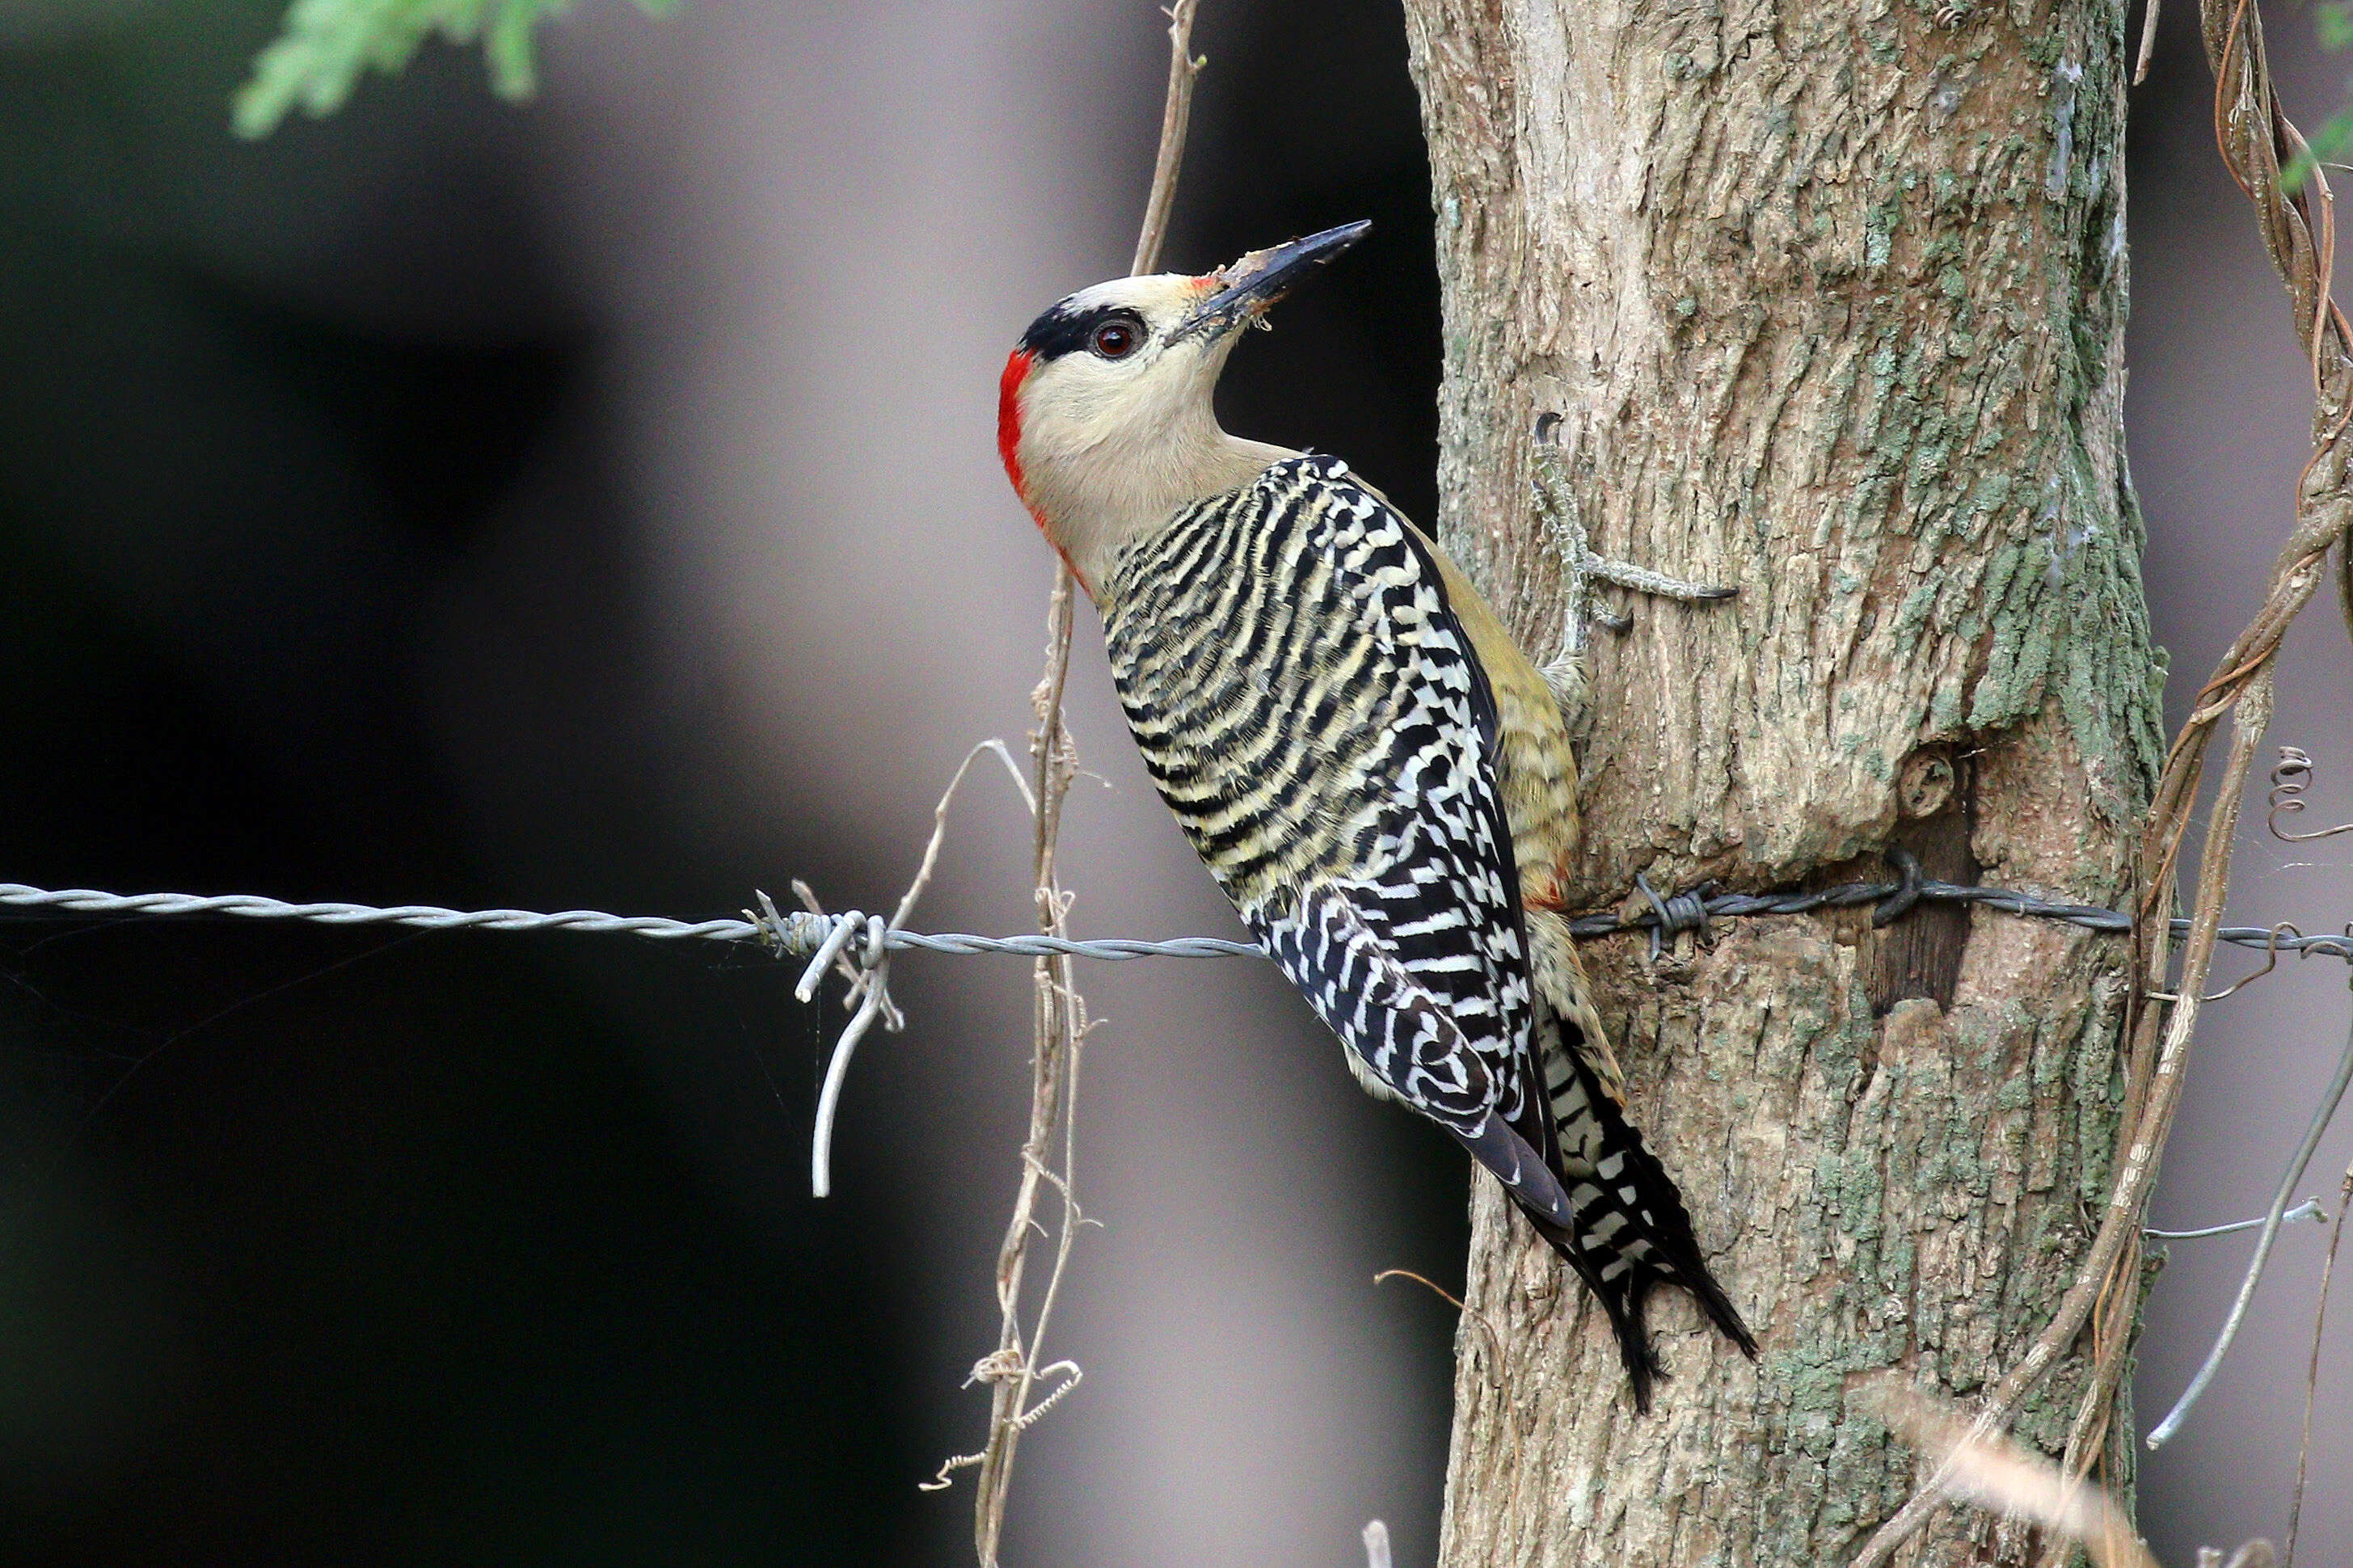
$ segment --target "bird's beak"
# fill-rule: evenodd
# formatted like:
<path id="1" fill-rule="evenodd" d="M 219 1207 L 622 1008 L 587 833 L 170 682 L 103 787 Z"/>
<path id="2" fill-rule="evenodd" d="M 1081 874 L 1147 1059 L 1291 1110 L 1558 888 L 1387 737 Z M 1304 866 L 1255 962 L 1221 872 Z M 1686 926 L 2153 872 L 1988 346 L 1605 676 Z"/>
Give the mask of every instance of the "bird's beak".
<path id="1" fill-rule="evenodd" d="M 1172 344 L 1192 335 L 1205 335 L 1212 341 L 1238 326 L 1255 320 L 1306 277 L 1344 252 L 1370 230 L 1370 221 L 1356 221 L 1266 249 L 1251 252 L 1213 274 L 1223 286 L 1199 303 L 1167 336 Z"/>

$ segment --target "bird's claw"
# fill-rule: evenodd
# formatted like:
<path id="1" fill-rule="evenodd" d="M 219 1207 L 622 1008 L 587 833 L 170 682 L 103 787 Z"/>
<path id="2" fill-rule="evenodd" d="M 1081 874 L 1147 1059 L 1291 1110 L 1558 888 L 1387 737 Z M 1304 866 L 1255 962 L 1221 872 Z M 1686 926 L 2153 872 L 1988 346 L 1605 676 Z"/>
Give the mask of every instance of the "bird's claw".
<path id="1" fill-rule="evenodd" d="M 1689 604 L 1717 601 L 1736 596 L 1737 587 L 1691 582 L 1629 563 L 1613 561 L 1595 553 L 1590 545 L 1570 487 L 1561 470 L 1557 433 L 1562 416 L 1549 412 L 1539 416 L 1535 425 L 1534 500 L 1558 555 L 1564 575 L 1564 637 L 1559 657 L 1546 673 L 1574 666 L 1582 653 L 1588 621 L 1620 635 L 1631 629 L 1631 616 L 1605 609 L 1593 597 L 1592 584 L 1597 580 L 1651 595 Z"/>

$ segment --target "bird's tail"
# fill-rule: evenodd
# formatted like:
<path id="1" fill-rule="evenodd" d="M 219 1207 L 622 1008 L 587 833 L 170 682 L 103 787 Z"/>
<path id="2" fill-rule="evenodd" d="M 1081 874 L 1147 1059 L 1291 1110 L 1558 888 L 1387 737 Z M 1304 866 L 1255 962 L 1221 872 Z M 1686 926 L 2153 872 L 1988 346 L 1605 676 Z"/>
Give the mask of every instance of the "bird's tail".
<path id="1" fill-rule="evenodd" d="M 1751 1360 L 1758 1353 L 1754 1337 L 1704 1260 L 1679 1191 L 1577 1049 L 1575 1039 L 1566 1039 L 1561 1049 L 1546 1052 L 1546 1085 L 1558 1133 L 1562 1181 L 1574 1219 L 1568 1226 L 1530 1212 L 1531 1222 L 1595 1293 L 1610 1321 L 1639 1410 L 1648 1411 L 1652 1383 L 1662 1375 L 1645 1323 L 1645 1302 L 1651 1289 L 1663 1280 L 1692 1293 L 1715 1325 Z"/>

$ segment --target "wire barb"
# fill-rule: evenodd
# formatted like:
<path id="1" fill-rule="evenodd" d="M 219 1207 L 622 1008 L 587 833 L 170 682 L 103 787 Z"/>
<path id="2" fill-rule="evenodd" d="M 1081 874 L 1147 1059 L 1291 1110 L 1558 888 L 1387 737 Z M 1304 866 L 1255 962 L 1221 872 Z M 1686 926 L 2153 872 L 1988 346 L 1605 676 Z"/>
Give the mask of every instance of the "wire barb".
<path id="1" fill-rule="evenodd" d="M 1883 853 L 1884 858 L 1896 868 L 1901 879 L 1897 890 L 1876 907 L 1871 922 L 1873 930 L 1883 929 L 1914 909 L 1923 898 L 1923 868 L 1917 858 L 1908 850 L 1898 847 L 1890 847 Z"/>
<path id="2" fill-rule="evenodd" d="M 1712 944 L 1713 933 L 1709 924 L 1710 913 L 1705 899 L 1715 890 L 1715 883 L 1704 883 L 1693 889 L 1662 899 L 1641 872 L 1635 876 L 1635 887 L 1651 909 L 1649 961 L 1655 963 L 1662 955 L 1664 940 L 1687 931 L 1695 933 L 1702 944 Z"/>
<path id="3" fill-rule="evenodd" d="M 2226 999 L 2275 971 L 2283 941 L 2282 931 L 2292 933 L 2285 940 L 2291 945 L 2304 941 L 2299 929 L 2292 922 L 2281 921 L 2270 928 L 2263 942 L 2267 957 L 2263 967 L 2246 975 L 2220 991 L 2203 994 L 2201 1001 L 2211 1002 Z M 2151 989 L 2146 994 L 2151 1000 L 2177 1004 L 2180 999 L 2179 993 Z M 2290 945 L 2300 958 L 2306 956 L 2312 948 Z"/>

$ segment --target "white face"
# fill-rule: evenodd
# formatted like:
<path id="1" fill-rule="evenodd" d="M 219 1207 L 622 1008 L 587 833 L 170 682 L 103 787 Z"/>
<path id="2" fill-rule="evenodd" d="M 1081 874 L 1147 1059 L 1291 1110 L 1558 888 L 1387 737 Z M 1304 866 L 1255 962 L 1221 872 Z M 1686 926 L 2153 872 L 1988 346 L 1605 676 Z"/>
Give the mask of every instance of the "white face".
<path id="1" fill-rule="evenodd" d="M 1034 322 L 1008 364 L 1000 409 L 1000 447 L 1011 479 L 1042 527 L 1091 587 L 1106 557 L 1139 527 L 1151 526 L 1201 495 L 1231 467 L 1218 460 L 1227 440 L 1216 424 L 1210 403 L 1217 381 L 1238 335 L 1231 321 L 1179 333 L 1202 301 L 1220 290 L 1219 276 L 1160 275 L 1108 281 L 1071 295 Z"/>
<path id="2" fill-rule="evenodd" d="M 1187 506 L 1245 485 L 1271 462 L 1297 454 L 1227 436 L 1211 410 L 1214 387 L 1242 326 L 1255 324 L 1296 283 L 1355 245 L 1371 227 L 1361 220 L 1248 254 L 1211 275 L 1131 278 L 1103 283 L 1068 297 L 1034 321 L 1008 360 L 1000 388 L 999 448 L 1013 484 L 1046 534 L 1093 595 L 1125 543 L 1162 526 Z"/>
<path id="3" fill-rule="evenodd" d="M 1103 446 L 1125 447 L 1166 440 L 1172 424 L 1207 405 L 1233 342 L 1229 331 L 1195 332 L 1172 342 L 1169 337 L 1218 287 L 1217 279 L 1163 275 L 1105 282 L 1071 295 L 1039 318 L 1022 342 L 1032 361 L 1019 389 L 1018 417 L 1024 474 Z"/>

